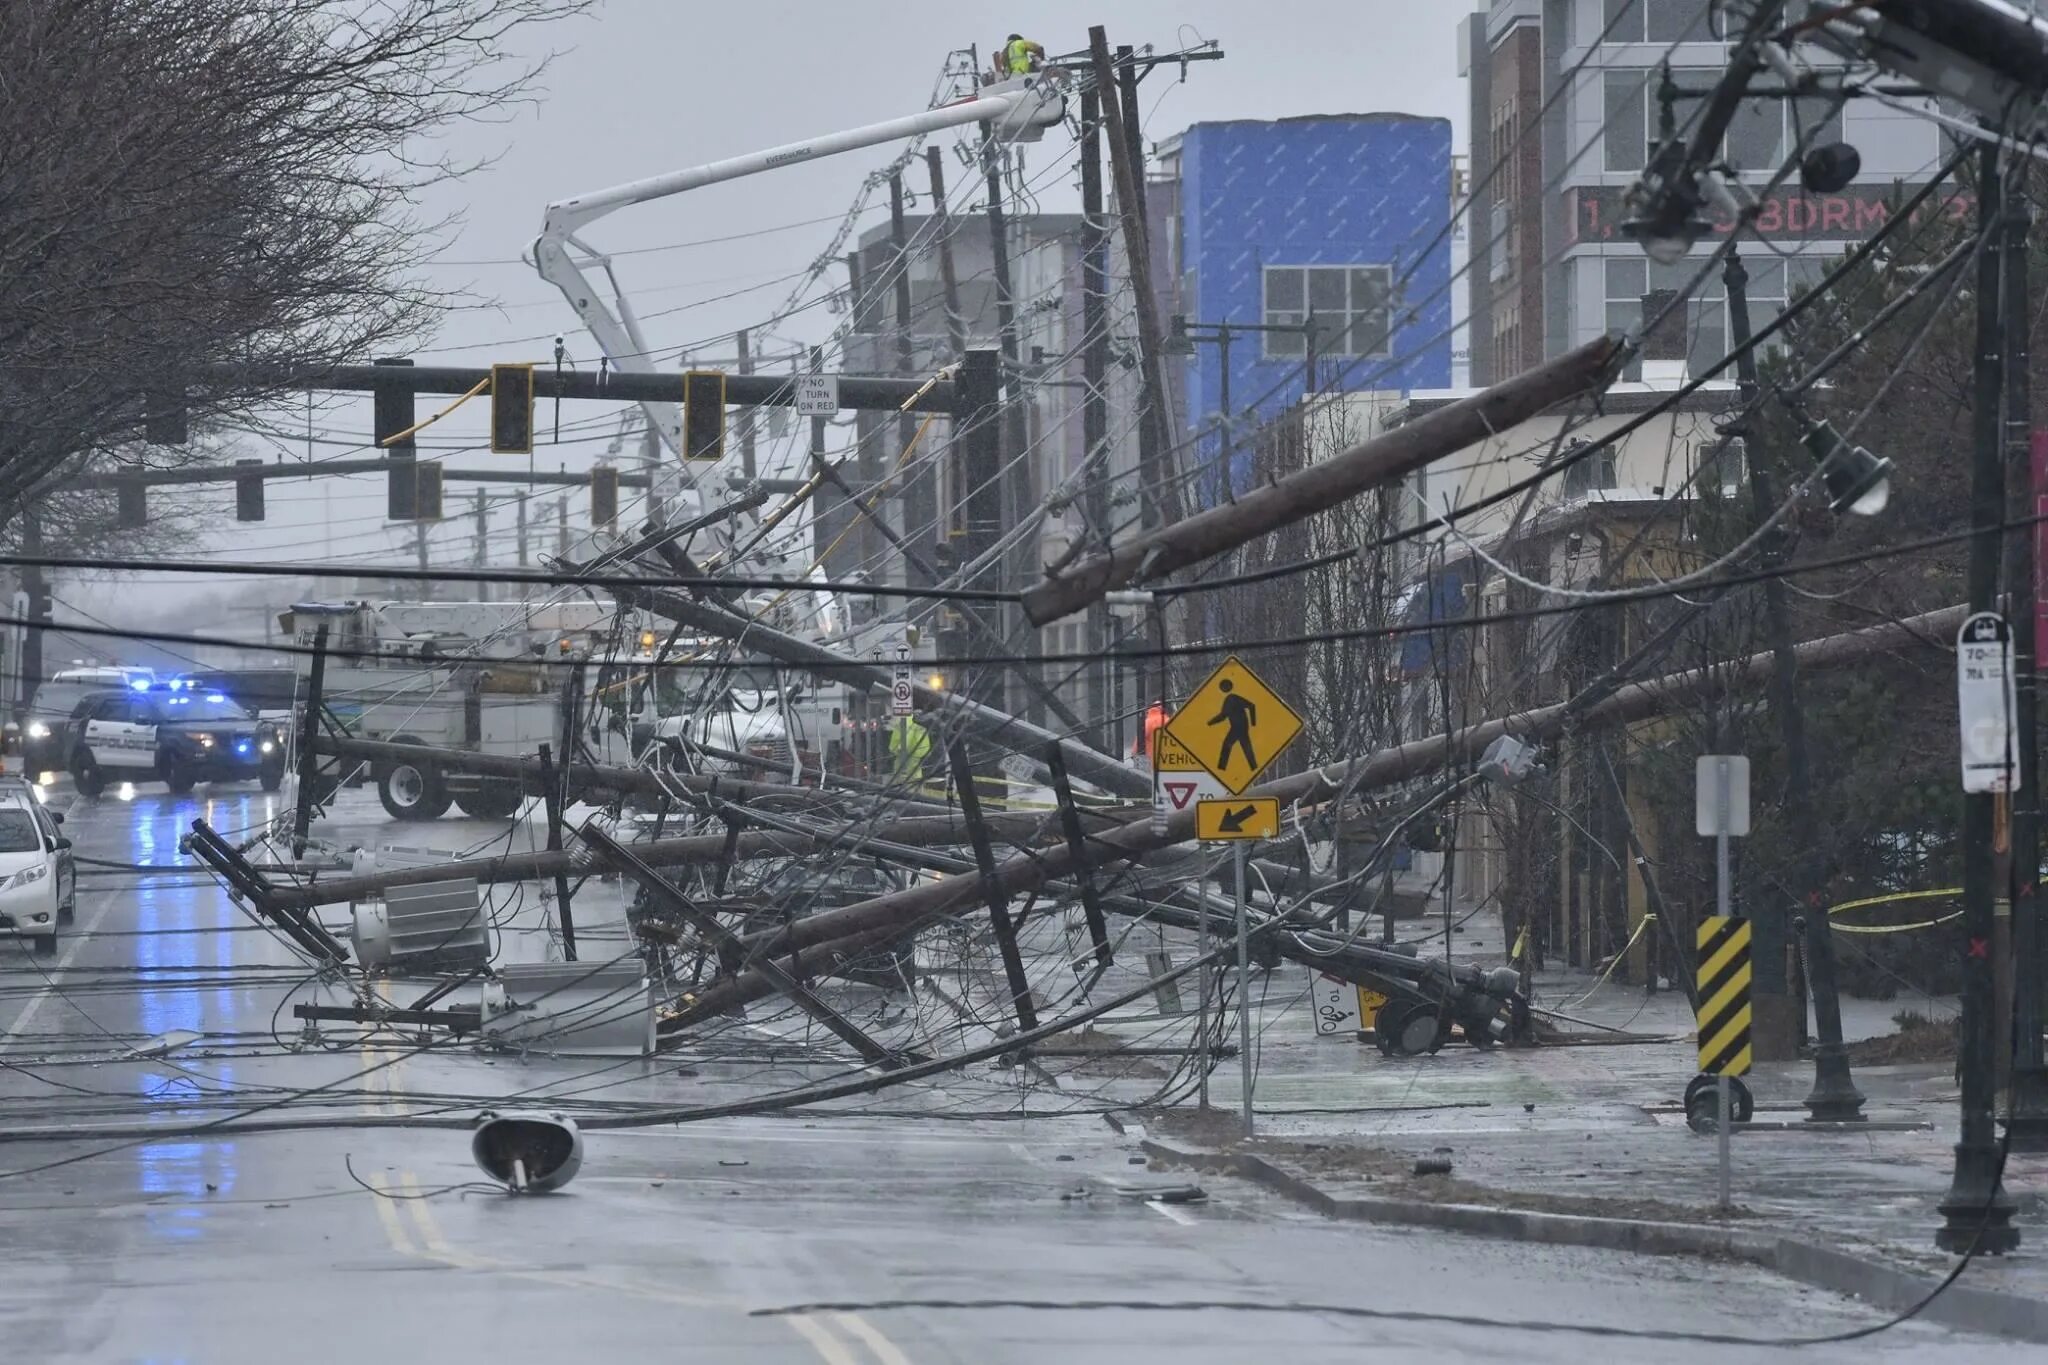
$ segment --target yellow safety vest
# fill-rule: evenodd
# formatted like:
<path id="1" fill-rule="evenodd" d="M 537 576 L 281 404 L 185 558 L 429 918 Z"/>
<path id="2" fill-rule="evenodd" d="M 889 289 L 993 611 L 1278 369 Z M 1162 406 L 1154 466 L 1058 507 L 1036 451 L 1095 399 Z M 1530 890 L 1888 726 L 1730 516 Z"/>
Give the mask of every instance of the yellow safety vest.
<path id="1" fill-rule="evenodd" d="M 1020 40 L 1008 44 L 1006 53 L 1009 73 L 1013 75 L 1029 74 L 1032 68 L 1028 42 Z"/>

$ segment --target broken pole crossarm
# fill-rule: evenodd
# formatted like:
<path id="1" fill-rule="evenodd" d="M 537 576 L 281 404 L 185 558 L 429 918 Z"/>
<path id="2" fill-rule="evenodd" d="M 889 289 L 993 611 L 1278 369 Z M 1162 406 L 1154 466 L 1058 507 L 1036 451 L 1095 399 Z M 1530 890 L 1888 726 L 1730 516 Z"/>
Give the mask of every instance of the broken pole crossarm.
<path id="1" fill-rule="evenodd" d="M 593 819 L 580 828 L 579 837 L 663 904 L 692 924 L 715 948 L 731 951 L 744 962 L 744 943 L 712 913 L 702 910 L 632 850 L 610 837 Z M 795 1004 L 854 1049 L 869 1062 L 890 1070 L 903 1065 L 903 1059 L 864 1032 L 817 996 L 808 986 L 765 957 L 752 964 Z"/>
<path id="2" fill-rule="evenodd" d="M 1596 704 L 1581 708 L 1562 702 L 1493 719 L 1247 789 L 1243 796 L 1313 804 L 1347 792 L 1389 786 L 1452 764 L 1472 762 L 1501 734 L 1541 740 L 1568 726 L 1616 725 L 1662 714 L 1712 689 L 1767 680 L 1776 661 L 1766 652 L 1620 686 Z M 808 917 L 786 931 L 773 932 L 756 951 L 782 953 L 792 947 L 808 949 L 854 935 L 899 931 L 929 917 L 961 914 L 977 901 L 979 874 L 962 874 L 921 882 L 902 891 Z M 1819 671 L 1859 662 L 1883 651 L 1913 644 L 1940 649 L 1961 623 L 1967 609 L 1957 606 L 1801 643 L 1795 650 L 1800 668 Z M 1138 819 L 1092 837 L 1083 856 L 1091 866 L 1132 861 L 1151 851 L 1195 839 L 1195 814 L 1188 812 L 1170 817 L 1162 834 L 1149 819 Z M 993 874 L 999 890 L 1011 896 L 1072 875 L 1077 856 L 1062 844 L 1036 849 L 998 864 Z M 706 991 L 683 1017 L 684 1023 L 767 993 L 758 980 L 740 979 Z"/>
<path id="3" fill-rule="evenodd" d="M 308 909 L 283 903 L 257 868 L 216 833 L 203 819 L 194 819 L 188 845 L 194 854 L 216 871 L 249 902 L 254 911 L 275 923 L 312 957 L 328 963 L 346 962 L 350 951 L 318 922 Z"/>
<path id="4" fill-rule="evenodd" d="M 1017 924 L 1008 913 L 1007 898 L 997 874 L 992 847 L 980 807 L 980 799 L 964 745 L 956 741 L 947 747 L 948 759 L 975 858 L 980 887 L 990 913 L 1019 1026 L 1026 1032 L 1037 1027 L 1037 1013 L 1017 943 Z"/>
<path id="5" fill-rule="evenodd" d="M 324 709 L 324 679 L 329 626 L 323 623 L 315 630 L 307 696 L 303 710 L 299 718 L 297 784 L 291 848 L 295 858 L 303 856 L 309 836 L 314 794 L 317 783 L 318 763 L 315 743 Z"/>
<path id="6" fill-rule="evenodd" d="M 1519 424 L 1559 402 L 1596 390 L 1609 381 L 1620 349 L 1615 339 L 1604 337 L 1490 388 L 1444 407 L 1236 499 L 1138 537 L 1029 588 L 1021 596 L 1031 623 L 1043 626 L 1089 606 L 1111 591 L 1160 578 L 1259 539 Z"/>

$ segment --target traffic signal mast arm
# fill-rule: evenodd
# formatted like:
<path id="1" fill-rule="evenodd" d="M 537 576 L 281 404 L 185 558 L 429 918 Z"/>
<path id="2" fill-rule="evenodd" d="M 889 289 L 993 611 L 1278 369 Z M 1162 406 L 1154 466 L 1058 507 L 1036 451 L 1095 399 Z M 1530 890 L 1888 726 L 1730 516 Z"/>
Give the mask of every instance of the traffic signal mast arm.
<path id="1" fill-rule="evenodd" d="M 1063 101 L 1047 76 L 1032 75 L 990 86 L 977 96 L 905 117 L 763 150 L 550 203 L 533 253 L 537 272 L 564 294 L 614 369 L 634 373 L 657 373 L 649 346 L 607 257 L 576 236 L 585 226 L 619 209 L 778 168 L 948 128 L 986 121 L 1003 137 L 1028 140 L 1063 116 Z M 681 418 L 675 403 L 642 402 L 648 417 L 670 454 L 681 455 Z M 586 265 L 601 268 L 609 280 L 617 313 L 602 299 L 585 272 Z"/>

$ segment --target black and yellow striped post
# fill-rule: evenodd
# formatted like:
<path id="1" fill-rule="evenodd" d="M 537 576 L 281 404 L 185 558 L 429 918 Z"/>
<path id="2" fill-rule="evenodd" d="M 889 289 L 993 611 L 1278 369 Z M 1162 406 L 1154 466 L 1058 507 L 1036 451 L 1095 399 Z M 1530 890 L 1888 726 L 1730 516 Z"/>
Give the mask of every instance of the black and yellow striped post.
<path id="1" fill-rule="evenodd" d="M 1749 920 L 1730 916 L 1712 916 L 1701 921 L 1697 932 L 1698 1038 L 1699 1069 L 1702 1074 L 1737 1076 L 1748 1074 L 1752 1066 L 1751 927 Z"/>

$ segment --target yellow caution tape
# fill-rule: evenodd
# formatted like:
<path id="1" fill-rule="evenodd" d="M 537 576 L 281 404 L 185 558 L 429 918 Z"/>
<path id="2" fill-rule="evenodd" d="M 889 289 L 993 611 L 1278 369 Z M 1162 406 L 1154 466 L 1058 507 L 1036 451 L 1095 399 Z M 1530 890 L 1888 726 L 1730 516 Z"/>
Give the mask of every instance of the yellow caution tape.
<path id="1" fill-rule="evenodd" d="M 1655 915 L 1646 913 L 1639 922 L 1627 942 L 1614 955 L 1606 969 L 1584 995 L 1557 1008 L 1569 1009 L 1585 1003 L 1607 980 L 1654 919 Z"/>
<path id="2" fill-rule="evenodd" d="M 1899 892 L 1843 902 L 1830 907 L 1827 913 L 1832 917 L 1849 910 L 1908 900 L 1952 898 L 1961 894 L 1961 887 L 1930 890 Z M 1960 917 L 1963 912 L 1959 911 L 1932 920 L 1893 926 L 1835 924 L 1831 926 L 1836 932 L 1854 934 L 1888 934 L 1915 931 L 1940 925 Z"/>

